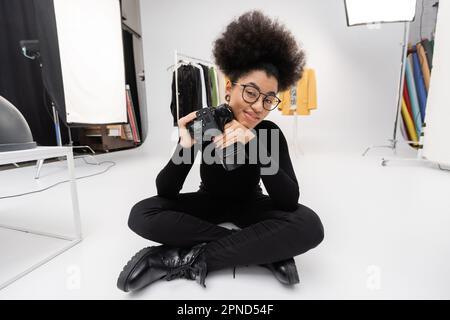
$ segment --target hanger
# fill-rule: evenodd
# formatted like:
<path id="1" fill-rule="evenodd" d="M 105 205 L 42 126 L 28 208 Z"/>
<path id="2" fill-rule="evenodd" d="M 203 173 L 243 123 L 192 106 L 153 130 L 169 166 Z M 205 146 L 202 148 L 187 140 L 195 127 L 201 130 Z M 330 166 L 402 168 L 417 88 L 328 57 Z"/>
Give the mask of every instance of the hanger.
<path id="1" fill-rule="evenodd" d="M 200 63 L 208 67 L 211 67 L 216 68 L 216 66 L 212 63 L 208 61 L 201 59 L 196 58 L 179 53 L 178 52 L 178 57 L 180 57 L 177 64 L 178 66 L 181 65 L 190 65 L 188 64 L 194 65 L 198 67 L 200 67 L 199 64 Z M 168 71 L 173 68 L 174 68 L 174 63 L 167 68 L 167 72 Z"/>

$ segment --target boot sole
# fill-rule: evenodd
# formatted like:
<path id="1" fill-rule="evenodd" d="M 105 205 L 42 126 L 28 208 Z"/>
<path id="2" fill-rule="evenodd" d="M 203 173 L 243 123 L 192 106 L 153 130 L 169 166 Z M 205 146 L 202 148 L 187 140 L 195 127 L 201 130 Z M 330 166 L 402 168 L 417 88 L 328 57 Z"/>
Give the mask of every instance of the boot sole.
<path id="1" fill-rule="evenodd" d="M 286 265 L 288 280 L 288 284 L 290 285 L 299 283 L 299 277 L 297 269 L 295 263 L 295 261 L 291 261 Z"/>
<path id="2" fill-rule="evenodd" d="M 127 263 L 124 267 L 119 276 L 117 283 L 117 287 L 121 290 L 125 292 L 129 291 L 126 285 L 128 281 L 129 277 L 134 270 L 136 265 L 148 254 L 154 251 L 154 247 L 146 247 L 135 254 Z"/>

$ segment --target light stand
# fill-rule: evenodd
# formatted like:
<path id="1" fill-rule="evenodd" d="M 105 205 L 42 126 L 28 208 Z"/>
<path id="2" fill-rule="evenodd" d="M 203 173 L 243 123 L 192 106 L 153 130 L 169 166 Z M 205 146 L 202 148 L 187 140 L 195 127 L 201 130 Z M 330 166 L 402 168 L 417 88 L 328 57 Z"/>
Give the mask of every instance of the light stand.
<path id="1" fill-rule="evenodd" d="M 293 136 L 293 148 L 295 155 L 297 158 L 304 155 L 304 153 L 298 140 L 298 120 L 299 114 L 298 116 L 296 109 L 294 112 L 294 117 Z"/>
<path id="2" fill-rule="evenodd" d="M 40 49 L 38 40 L 21 40 L 20 45 L 23 55 L 27 58 L 32 60 L 36 60 L 39 64 L 40 73 L 41 79 L 44 89 L 44 95 L 47 95 L 51 100 L 53 118 L 52 118 L 55 130 L 56 142 L 58 146 L 62 146 L 61 132 L 59 122 L 59 115 L 51 95 L 48 91 L 44 81 L 43 72 L 43 64 L 41 58 Z M 72 145 L 73 141 L 70 141 L 69 145 Z M 69 135 L 71 138 L 70 130 L 69 128 Z M 44 106 L 47 108 L 47 105 Z"/>
<path id="3" fill-rule="evenodd" d="M 402 49 L 401 68 L 399 86 L 397 96 L 397 107 L 392 139 L 389 139 L 390 145 L 374 145 L 370 146 L 366 149 L 362 155 L 364 156 L 368 153 L 370 149 L 377 148 L 388 148 L 393 149 L 395 155 L 397 151 L 397 135 L 398 123 L 401 111 L 401 107 L 403 95 L 404 83 L 405 71 L 408 47 L 409 29 L 410 29 L 409 22 L 404 22 L 404 34 L 403 38 Z"/>
<path id="4" fill-rule="evenodd" d="M 397 148 L 398 140 L 397 136 L 403 96 L 405 72 L 407 60 L 408 43 L 410 28 L 410 22 L 413 21 L 415 16 L 416 0 L 402 0 L 402 2 L 394 2 L 386 0 L 372 0 L 364 2 L 356 0 L 344 0 L 347 18 L 347 22 L 348 26 L 363 25 L 371 25 L 375 23 L 382 23 L 403 22 L 404 29 L 402 46 L 401 69 L 397 97 L 397 105 L 392 138 L 388 140 L 389 145 L 372 145 L 365 150 L 362 155 L 365 156 L 372 148 L 387 148 L 392 149 L 394 154 L 397 154 Z M 418 154 L 417 159 L 404 159 L 407 160 L 422 161 L 423 133 L 423 129 L 419 138 L 419 143 L 412 141 L 405 141 L 418 146 Z M 393 159 L 387 159 L 383 158 L 382 163 L 383 166 Z M 425 128 L 425 123 L 423 123 L 421 128 Z"/>
<path id="5" fill-rule="evenodd" d="M 402 48 L 401 70 L 400 77 L 396 113 L 392 139 L 387 140 L 391 143 L 387 145 L 374 145 L 367 148 L 362 155 L 365 156 L 371 148 L 391 148 L 396 155 L 398 142 L 397 133 L 401 114 L 406 64 L 408 62 L 407 57 L 409 33 L 410 28 L 409 23 L 414 20 L 416 4 L 416 0 L 402 0 L 402 3 L 394 1 L 384 0 L 368 0 L 364 2 L 357 0 L 344 0 L 346 9 L 347 19 L 348 26 L 355 25 L 369 25 L 375 23 L 404 22 L 404 30 Z M 422 156 L 424 131 L 426 127 L 424 120 L 422 120 L 422 127 L 419 138 L 419 142 L 411 141 L 405 141 L 418 147 L 417 158 L 382 158 L 381 166 L 386 166 L 388 162 L 410 162 L 416 164 L 434 164 L 439 167 L 438 163 L 429 160 Z"/>
<path id="6" fill-rule="evenodd" d="M 39 40 L 20 40 L 20 46 L 22 50 L 22 54 L 27 58 L 33 60 L 37 60 L 39 64 L 41 78 L 44 89 L 44 95 L 47 95 L 51 100 L 52 111 L 53 117 L 53 122 L 55 130 L 56 142 L 58 146 L 63 146 L 62 142 L 60 125 L 60 121 L 58 112 L 51 94 L 49 93 L 45 84 L 43 73 L 43 64 L 40 58 Z M 72 147 L 72 149 L 87 149 L 94 154 L 96 153 L 91 147 L 87 146 L 73 146 L 73 142 L 70 127 L 66 123 L 67 131 L 68 129 L 69 142 L 68 146 Z M 41 169 L 45 160 L 43 159 L 37 161 L 36 166 L 36 170 L 35 179 L 39 179 Z M 92 157 L 98 166 L 99 163 L 94 157 L 90 155 L 85 155 Z M 58 158 L 58 160 L 64 160 L 64 158 Z M 74 160 L 78 157 L 74 156 Z M 47 108 L 47 105 L 44 107 Z M 45 98 L 45 102 L 47 101 Z"/>

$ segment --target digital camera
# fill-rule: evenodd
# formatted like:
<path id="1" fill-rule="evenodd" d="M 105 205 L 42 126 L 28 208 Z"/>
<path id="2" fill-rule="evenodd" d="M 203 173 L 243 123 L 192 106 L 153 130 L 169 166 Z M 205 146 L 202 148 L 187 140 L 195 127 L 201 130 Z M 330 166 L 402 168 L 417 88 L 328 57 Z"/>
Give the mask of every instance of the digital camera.
<path id="1" fill-rule="evenodd" d="M 190 122 L 186 126 L 192 137 L 197 139 L 201 136 L 201 143 L 212 141 L 214 137 L 223 133 L 225 125 L 234 119 L 233 112 L 228 104 L 223 104 L 215 107 L 202 108 L 196 112 L 196 119 Z M 215 149 L 219 156 L 221 163 L 226 170 L 229 171 L 233 170 L 242 165 L 242 163 L 238 164 L 237 159 L 242 159 L 245 151 L 244 146 L 241 142 L 237 142 L 221 150 L 218 148 Z"/>

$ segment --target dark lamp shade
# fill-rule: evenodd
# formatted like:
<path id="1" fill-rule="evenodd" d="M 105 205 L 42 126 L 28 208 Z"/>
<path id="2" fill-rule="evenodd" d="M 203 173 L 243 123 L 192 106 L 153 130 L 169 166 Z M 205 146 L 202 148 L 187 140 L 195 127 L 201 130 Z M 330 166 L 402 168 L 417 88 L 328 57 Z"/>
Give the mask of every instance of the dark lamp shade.
<path id="1" fill-rule="evenodd" d="M 0 152 L 22 150 L 35 148 L 36 144 L 33 140 L 32 134 L 27 122 L 21 113 L 17 109 L 16 107 L 3 97 L 0 95 Z"/>

